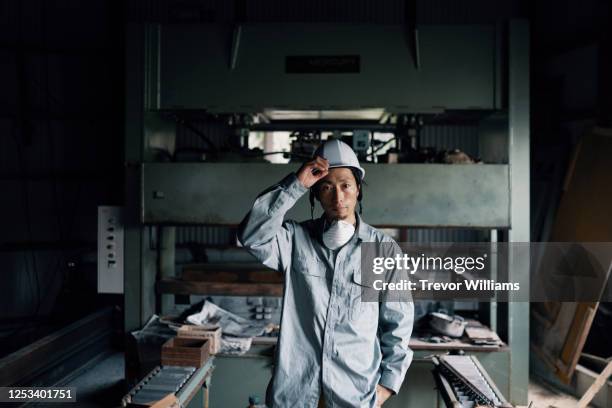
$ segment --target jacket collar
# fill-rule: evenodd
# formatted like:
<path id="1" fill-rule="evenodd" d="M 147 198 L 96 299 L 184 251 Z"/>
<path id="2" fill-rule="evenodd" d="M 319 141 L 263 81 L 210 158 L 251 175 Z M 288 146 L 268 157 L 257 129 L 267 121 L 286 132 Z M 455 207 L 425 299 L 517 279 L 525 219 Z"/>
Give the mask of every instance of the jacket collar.
<path id="1" fill-rule="evenodd" d="M 361 218 L 361 216 L 357 213 L 356 212 L 357 227 L 357 231 L 358 239 L 362 241 L 368 241 L 370 240 L 370 236 L 369 225 L 364 222 Z"/>

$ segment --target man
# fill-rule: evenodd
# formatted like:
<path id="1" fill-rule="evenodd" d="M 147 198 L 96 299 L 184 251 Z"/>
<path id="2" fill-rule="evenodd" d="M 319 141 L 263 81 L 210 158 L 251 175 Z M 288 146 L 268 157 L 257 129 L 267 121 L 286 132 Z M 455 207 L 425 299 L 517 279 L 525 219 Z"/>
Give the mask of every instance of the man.
<path id="1" fill-rule="evenodd" d="M 329 140 L 318 149 L 313 160 L 304 164 L 296 174 L 291 174 L 259 196 L 240 226 L 238 233 L 239 240 L 254 256 L 267 266 L 284 273 L 285 281 L 280 335 L 276 351 L 276 366 L 266 397 L 268 407 L 379 407 L 393 394 L 398 392 L 412 358 L 408 345 L 413 323 L 413 302 L 362 302 L 360 242 L 394 243 L 392 239 L 365 223 L 355 211 L 362 197 L 362 183 L 365 172 L 351 148 L 339 140 Z M 316 197 L 325 212 L 321 218 L 303 222 L 283 221 L 284 214 L 311 188 L 311 207 Z"/>

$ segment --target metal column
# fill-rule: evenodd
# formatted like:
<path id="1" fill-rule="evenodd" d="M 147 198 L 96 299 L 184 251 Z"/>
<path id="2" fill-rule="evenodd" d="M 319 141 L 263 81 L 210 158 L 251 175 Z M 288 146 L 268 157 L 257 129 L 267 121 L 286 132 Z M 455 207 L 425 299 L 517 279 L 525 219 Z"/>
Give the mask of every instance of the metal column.
<path id="1" fill-rule="evenodd" d="M 144 46 L 144 30 L 142 24 L 130 24 L 126 29 L 126 71 L 125 134 L 125 204 L 126 208 L 125 217 L 124 280 L 124 330 L 128 332 L 141 327 L 143 323 L 141 305 L 141 279 L 142 261 L 141 257 L 143 236 L 139 213 L 140 199 L 138 192 L 140 184 L 139 164 L 142 159 L 143 151 L 143 140 L 142 136 L 143 128 L 144 98 Z"/>
<path id="2" fill-rule="evenodd" d="M 529 31 L 528 22 L 521 20 L 510 21 L 509 32 L 509 98 L 508 103 L 509 117 L 510 209 L 511 228 L 508 235 L 508 241 L 526 243 L 530 241 L 530 138 L 529 95 Z M 515 404 L 526 405 L 528 398 L 527 393 L 529 377 L 529 302 L 512 302 L 512 294 L 508 306 L 508 341 L 511 348 L 510 359 L 510 401 Z M 529 258 L 524 244 L 520 250 L 521 256 L 510 253 L 509 265 L 510 281 L 520 282 L 522 290 L 529 290 Z M 510 251 L 519 250 L 515 248 Z"/>
<path id="3" fill-rule="evenodd" d="M 142 224 L 141 203 L 142 199 L 140 195 L 142 182 L 141 165 L 144 159 L 146 141 L 144 135 L 146 110 L 157 109 L 158 101 L 158 29 L 154 26 L 142 24 L 128 24 L 126 31 L 126 85 L 125 126 L 125 201 L 126 209 L 125 232 L 124 297 L 124 328 L 127 332 L 141 327 L 155 311 L 155 291 L 156 265 L 155 252 L 149 248 L 150 235 Z"/>
<path id="4" fill-rule="evenodd" d="M 175 278 L 175 257 L 176 253 L 175 249 L 176 241 L 176 227 L 172 226 L 160 227 L 161 236 L 159 244 L 159 266 L 160 278 Z M 175 305 L 174 300 L 174 295 L 170 294 L 162 294 L 160 310 L 163 315 L 169 314 L 173 310 Z"/>

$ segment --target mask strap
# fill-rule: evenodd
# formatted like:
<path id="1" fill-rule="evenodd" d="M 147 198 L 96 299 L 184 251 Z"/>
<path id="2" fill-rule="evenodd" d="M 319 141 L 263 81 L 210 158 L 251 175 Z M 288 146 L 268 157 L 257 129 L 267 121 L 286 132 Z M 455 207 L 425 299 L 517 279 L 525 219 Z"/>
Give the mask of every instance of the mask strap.
<path id="1" fill-rule="evenodd" d="M 312 189 L 310 189 L 309 199 L 310 203 L 311 215 L 311 219 L 314 220 L 314 210 L 315 206 L 314 199 L 314 193 Z"/>

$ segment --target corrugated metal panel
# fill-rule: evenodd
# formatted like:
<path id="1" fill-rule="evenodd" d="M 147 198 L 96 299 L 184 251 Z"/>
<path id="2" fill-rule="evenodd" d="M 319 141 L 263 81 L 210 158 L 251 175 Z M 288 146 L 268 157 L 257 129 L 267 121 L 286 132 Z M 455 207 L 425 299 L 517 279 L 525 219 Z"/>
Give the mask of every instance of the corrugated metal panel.
<path id="1" fill-rule="evenodd" d="M 431 242 L 480 242 L 487 232 L 475 230 L 454 229 L 408 229 L 408 242 L 424 243 Z"/>
<path id="2" fill-rule="evenodd" d="M 235 229 L 228 227 L 187 226 L 177 227 L 176 238 L 176 245 L 184 244 L 219 245 L 235 245 Z M 453 229 L 409 229 L 408 232 L 407 242 L 423 243 L 430 242 L 480 242 L 488 236 L 488 232 L 479 230 Z"/>
<path id="3" fill-rule="evenodd" d="M 227 227 L 187 226 L 177 227 L 176 241 L 176 245 L 185 244 L 220 245 L 231 245 L 235 244 L 235 229 Z M 479 242 L 486 237 L 487 232 L 476 230 L 440 229 L 409 229 L 407 242 Z"/>
<path id="4" fill-rule="evenodd" d="M 122 143 L 122 123 L 117 115 L 122 111 L 113 98 L 123 91 L 114 77 L 123 71 L 123 67 L 109 56 L 114 53 L 116 36 L 110 35 L 113 18 L 121 18 L 106 0 L 83 2 L 75 0 L 62 0 L 51 2 L 0 2 L 0 35 L 4 42 L 0 57 L 0 87 L 4 90 L 0 102 L 3 114 L 0 124 L 0 189 L 6 193 L 0 205 L 5 227 L 0 234 L 0 242 L 7 245 L 0 254 L 0 263 L 5 271 L 0 281 L 0 307 L 2 318 L 30 315 L 36 308 L 34 258 L 43 302 L 37 313 L 43 316 L 52 310 L 65 274 L 67 261 L 73 257 L 72 248 L 75 244 L 87 246 L 96 241 L 96 208 L 100 203 L 121 202 L 123 173 L 121 153 Z M 95 270 L 84 271 L 72 285 L 80 291 L 90 292 L 84 281 L 95 277 Z M 31 246 L 27 253 L 14 249 Z M 17 64 L 17 57 L 23 53 L 22 65 Z M 46 246 L 60 250 L 45 250 Z"/>
<path id="5" fill-rule="evenodd" d="M 0 134 L 3 134 L 0 138 L 0 175 L 14 174 L 20 170 L 16 159 L 17 155 L 15 154 L 16 148 L 15 134 L 16 130 L 10 120 L 0 120 Z"/>
<path id="6" fill-rule="evenodd" d="M 229 127 L 221 123 L 214 123 L 199 121 L 191 123 L 197 130 L 205 135 L 215 146 L 220 147 L 227 146 L 230 140 L 230 131 Z M 200 136 L 191 130 L 181 125 L 177 125 L 177 134 L 176 145 L 177 149 L 186 148 L 198 148 L 205 149 L 209 147 L 207 145 Z"/>
<path id="7" fill-rule="evenodd" d="M 0 3 L 0 35 L 4 42 L 15 43 L 16 39 L 19 34 L 19 30 L 17 29 L 19 21 L 19 12 L 18 8 L 21 2 L 12 2 L 4 1 Z"/>
<path id="8" fill-rule="evenodd" d="M 441 125 L 439 126 L 426 126 L 422 129 L 420 143 L 421 146 L 435 147 L 439 149 L 450 150 L 455 149 L 459 149 L 473 156 L 479 156 L 478 126 L 471 126 Z"/>
<path id="9" fill-rule="evenodd" d="M 64 268 L 61 264 L 63 254 L 56 251 L 30 251 L 26 252 L 16 251 L 0 253 L 0 261 L 5 271 L 11 273 L 4 273 L 0 287 L 0 307 L 3 319 L 7 319 L 37 315 L 38 316 L 46 316 L 50 312 L 57 298 L 59 289 L 64 282 Z"/>
<path id="10" fill-rule="evenodd" d="M 176 245 L 185 244 L 220 245 L 230 245 L 235 244 L 235 228 L 227 227 L 195 226 L 181 226 L 176 228 Z"/>

